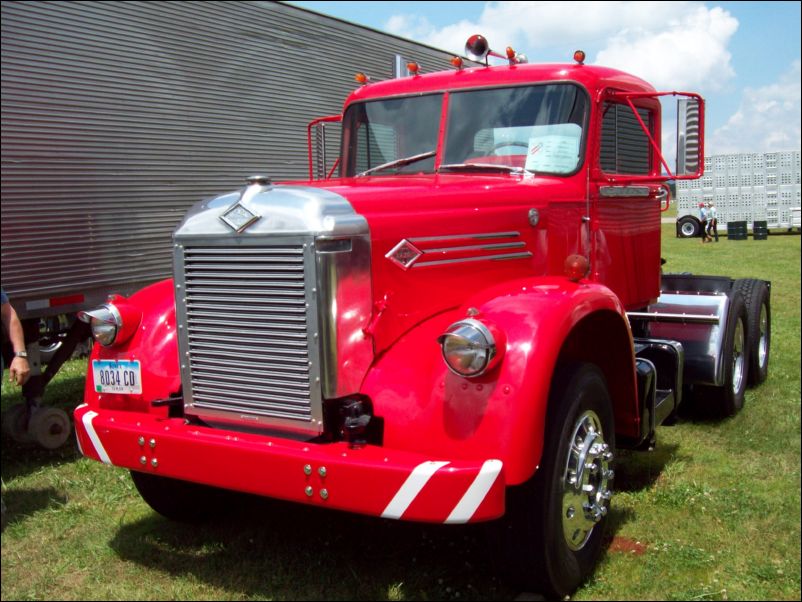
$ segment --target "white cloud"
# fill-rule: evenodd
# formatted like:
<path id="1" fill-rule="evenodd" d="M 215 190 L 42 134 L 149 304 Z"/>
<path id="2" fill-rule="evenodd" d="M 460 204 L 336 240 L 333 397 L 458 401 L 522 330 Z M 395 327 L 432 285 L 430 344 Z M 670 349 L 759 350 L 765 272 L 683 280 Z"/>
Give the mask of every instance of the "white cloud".
<path id="1" fill-rule="evenodd" d="M 594 62 L 634 73 L 659 88 L 697 88 L 718 89 L 734 75 L 728 45 L 738 26 L 737 20 L 728 12 L 718 7 L 710 8 L 699 2 L 516 2 L 488 2 L 477 21 L 462 20 L 438 29 L 423 16 L 399 15 L 388 21 L 387 27 L 391 32 L 458 53 L 463 53 L 465 40 L 474 33 L 482 33 L 496 50 L 502 51 L 509 44 L 528 55 L 533 62 L 538 62 L 538 49 L 555 47 L 567 58 L 578 47 L 597 54 Z"/>
<path id="2" fill-rule="evenodd" d="M 800 149 L 802 137 L 801 119 L 802 105 L 802 85 L 800 81 L 802 74 L 800 60 L 796 60 L 784 74 L 775 83 L 759 88 L 745 88 L 739 108 L 724 125 L 710 135 L 706 144 L 706 153 L 710 155 L 745 152 L 768 152 Z"/>

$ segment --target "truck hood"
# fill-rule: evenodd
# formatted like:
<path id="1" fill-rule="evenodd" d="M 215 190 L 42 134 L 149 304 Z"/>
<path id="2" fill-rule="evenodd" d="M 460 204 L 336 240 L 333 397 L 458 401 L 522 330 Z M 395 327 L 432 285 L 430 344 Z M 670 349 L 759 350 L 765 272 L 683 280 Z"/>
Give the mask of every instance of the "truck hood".
<path id="1" fill-rule="evenodd" d="M 458 307 L 474 294 L 496 282 L 547 273 L 548 257 L 545 223 L 550 202 L 571 200 L 583 207 L 582 174 L 568 178 L 522 176 L 503 173 L 487 175 L 461 174 L 356 178 L 275 184 L 259 184 L 197 204 L 175 232 L 176 241 L 224 237 L 236 240 L 266 236 L 297 234 L 325 239 L 362 238 L 369 255 L 371 332 L 375 353 L 383 351 L 413 326 L 435 315 Z M 532 212 L 540 216 L 540 223 L 532 219 Z"/>

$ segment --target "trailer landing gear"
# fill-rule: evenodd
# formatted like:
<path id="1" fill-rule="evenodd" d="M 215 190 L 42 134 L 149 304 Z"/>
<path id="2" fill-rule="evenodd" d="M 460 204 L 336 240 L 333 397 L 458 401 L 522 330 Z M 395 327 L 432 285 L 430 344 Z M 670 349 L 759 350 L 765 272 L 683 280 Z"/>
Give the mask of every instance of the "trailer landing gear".
<path id="1" fill-rule="evenodd" d="M 44 407 L 24 403 L 11 406 L 4 414 L 2 420 L 2 428 L 4 433 L 19 443 L 36 443 L 47 449 L 56 449 L 64 444 L 71 434 L 71 426 L 69 418 L 63 410 L 52 407 Z"/>

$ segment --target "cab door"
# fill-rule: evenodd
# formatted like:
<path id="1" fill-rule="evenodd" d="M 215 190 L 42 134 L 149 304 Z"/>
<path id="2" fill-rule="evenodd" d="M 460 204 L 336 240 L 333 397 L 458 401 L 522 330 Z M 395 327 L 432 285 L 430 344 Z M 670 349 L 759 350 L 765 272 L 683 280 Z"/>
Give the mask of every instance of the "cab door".
<path id="1" fill-rule="evenodd" d="M 648 130 L 653 140 L 660 140 L 660 103 L 654 98 L 638 98 L 632 105 L 611 93 L 603 97 L 597 108 L 595 133 L 597 150 L 593 162 L 590 190 L 591 204 L 591 263 L 592 277 L 612 289 L 628 309 L 643 307 L 659 296 L 660 278 L 660 242 L 661 202 L 667 192 L 662 182 L 660 159 L 644 129 Z"/>

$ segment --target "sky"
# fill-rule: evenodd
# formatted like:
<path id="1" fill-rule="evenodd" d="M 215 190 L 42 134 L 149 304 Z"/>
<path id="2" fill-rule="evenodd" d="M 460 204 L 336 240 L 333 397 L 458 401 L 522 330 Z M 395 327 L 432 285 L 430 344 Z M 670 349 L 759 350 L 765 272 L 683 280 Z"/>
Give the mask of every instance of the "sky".
<path id="1" fill-rule="evenodd" d="M 801 80 L 800 66 L 800 2 L 639 2 L 635 1 L 551 2 L 547 1 L 441 2 L 431 0 L 398 2 L 297 1 L 288 3 L 463 55 L 467 37 L 481 32 L 494 50 L 502 52 L 508 45 L 527 55 L 529 62 L 570 62 L 574 49 L 586 51 L 586 63 L 609 66 L 638 75 L 662 91 L 687 91 L 700 93 L 706 100 L 706 155 L 800 150 Z"/>

